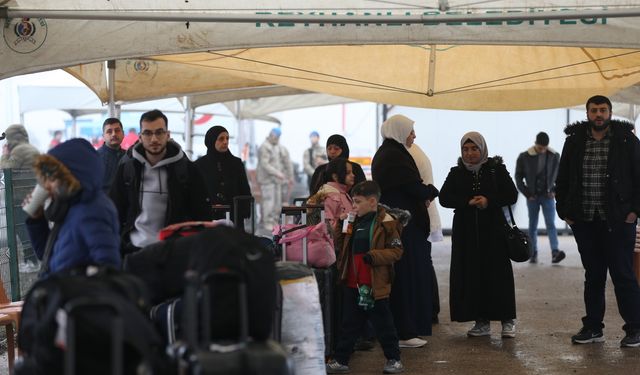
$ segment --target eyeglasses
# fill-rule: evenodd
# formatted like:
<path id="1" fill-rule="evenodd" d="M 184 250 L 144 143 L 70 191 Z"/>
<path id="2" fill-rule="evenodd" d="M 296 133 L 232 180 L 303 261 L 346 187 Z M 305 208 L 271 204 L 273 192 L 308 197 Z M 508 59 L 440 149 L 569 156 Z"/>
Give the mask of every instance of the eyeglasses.
<path id="1" fill-rule="evenodd" d="M 160 138 L 164 136 L 167 132 L 167 130 L 161 128 L 159 129 L 154 130 L 156 131 L 146 130 L 145 130 L 140 133 L 142 137 L 146 138 L 150 138 L 155 135 L 158 138 Z"/>

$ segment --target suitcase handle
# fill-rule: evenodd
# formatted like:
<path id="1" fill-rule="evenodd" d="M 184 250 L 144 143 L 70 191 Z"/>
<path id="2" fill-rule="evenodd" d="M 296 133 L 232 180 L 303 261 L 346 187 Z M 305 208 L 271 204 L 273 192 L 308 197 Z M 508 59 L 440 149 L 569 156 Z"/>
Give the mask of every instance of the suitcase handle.
<path id="1" fill-rule="evenodd" d="M 250 209 L 251 225 L 251 235 L 255 234 L 255 198 L 251 195 L 242 195 L 233 197 L 233 204 L 234 210 L 233 214 L 234 222 L 238 227 L 240 218 L 239 217 L 239 206 L 242 201 L 247 201 L 249 205 Z"/>
<path id="2" fill-rule="evenodd" d="M 183 317 L 186 340 L 191 348 L 203 347 L 210 351 L 213 347 L 217 351 L 225 351 L 234 350 L 245 347 L 249 340 L 249 326 L 247 292 L 246 280 L 237 272 L 229 270 L 217 269 L 218 270 L 208 272 L 201 276 L 198 272 L 191 270 L 184 274 L 188 284 L 185 289 L 184 304 L 184 309 L 185 313 Z M 237 282 L 238 298 L 239 336 L 238 344 L 229 346 L 215 345 L 211 345 L 211 328 L 209 320 L 211 313 L 211 287 L 217 281 L 230 280 Z M 202 298 L 199 310 L 198 308 L 198 295 L 200 294 Z M 198 332 L 203 332 L 203 340 L 198 340 Z"/>
<path id="3" fill-rule="evenodd" d="M 121 308 L 119 305 L 110 299 L 102 296 L 96 296 L 90 297 L 85 296 L 72 299 L 63 306 L 68 315 L 66 334 L 66 350 L 64 354 L 64 375 L 75 375 L 76 355 L 76 314 L 84 309 L 97 307 L 101 308 L 110 309 L 114 314 L 111 320 L 112 325 L 111 330 L 112 334 L 111 341 L 111 374 L 118 375 L 122 374 L 123 368 L 123 336 L 124 324 L 122 319 Z"/>

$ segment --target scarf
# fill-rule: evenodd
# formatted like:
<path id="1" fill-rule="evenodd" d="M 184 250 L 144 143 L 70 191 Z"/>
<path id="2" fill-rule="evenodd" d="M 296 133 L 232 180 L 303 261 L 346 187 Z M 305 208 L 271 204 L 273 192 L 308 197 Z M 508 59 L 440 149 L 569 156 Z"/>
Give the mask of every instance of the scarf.
<path id="1" fill-rule="evenodd" d="M 41 278 L 48 274 L 49 270 L 49 262 L 56 239 L 71 204 L 71 200 L 78 195 L 78 191 L 76 193 L 66 197 L 61 196 L 51 202 L 45 209 L 44 214 L 45 219 L 53 222 L 53 226 L 50 231 L 44 248 L 41 268 L 37 276 Z"/>
<path id="2" fill-rule="evenodd" d="M 488 149 L 485 140 L 481 134 L 477 132 L 468 132 L 461 138 L 460 145 L 461 151 L 464 144 L 470 141 L 476 145 L 480 150 L 481 156 L 481 160 L 476 164 L 465 163 L 463 158 L 462 160 L 464 165 L 467 170 L 477 173 L 485 162 L 487 162 L 488 158 Z"/>
<path id="3" fill-rule="evenodd" d="M 382 124 L 381 129 L 381 134 L 383 138 L 388 139 L 392 139 L 401 144 L 406 146 L 406 141 L 410 134 L 413 129 L 414 121 L 402 115 L 394 115 L 388 119 Z"/>
<path id="4" fill-rule="evenodd" d="M 342 150 L 341 154 L 337 157 L 348 159 L 349 157 L 350 150 L 346 140 L 344 136 L 337 134 L 333 134 L 335 135 L 331 135 L 327 140 L 326 145 L 327 148 L 330 145 L 335 145 L 341 148 Z"/>
<path id="5" fill-rule="evenodd" d="M 379 184 L 382 191 L 387 190 L 413 182 L 422 182 L 418 169 L 414 160 L 404 145 L 393 139 L 386 138 L 372 159 L 372 178 Z"/>
<path id="6" fill-rule="evenodd" d="M 432 165 L 429 158 L 419 146 L 415 143 L 408 149 L 416 164 L 424 184 L 434 184 L 433 172 L 432 171 Z M 427 209 L 430 221 L 430 235 L 429 240 L 433 242 L 443 241 L 443 236 L 441 222 L 436 202 L 434 200 Z"/>

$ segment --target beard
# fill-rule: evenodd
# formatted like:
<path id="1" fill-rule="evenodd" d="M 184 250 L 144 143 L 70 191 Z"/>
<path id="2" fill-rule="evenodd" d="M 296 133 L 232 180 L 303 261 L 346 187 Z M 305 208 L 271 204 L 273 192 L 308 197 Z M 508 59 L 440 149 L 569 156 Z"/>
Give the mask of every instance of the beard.
<path id="1" fill-rule="evenodd" d="M 159 155 L 163 153 L 166 149 L 166 144 L 165 146 L 160 148 L 158 151 L 154 151 L 150 149 L 145 149 L 145 152 L 151 155 Z"/>
<path id="2" fill-rule="evenodd" d="M 590 124 L 593 130 L 598 131 L 603 131 L 607 129 L 609 127 L 611 118 L 607 118 L 609 119 L 605 119 L 601 125 L 596 124 L 596 122 L 594 121 L 590 121 Z"/>

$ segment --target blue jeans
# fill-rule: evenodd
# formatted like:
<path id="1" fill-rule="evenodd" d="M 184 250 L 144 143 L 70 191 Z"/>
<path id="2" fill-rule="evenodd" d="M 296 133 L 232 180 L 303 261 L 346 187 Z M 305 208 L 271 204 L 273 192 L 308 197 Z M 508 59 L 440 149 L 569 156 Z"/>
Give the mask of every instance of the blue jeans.
<path id="1" fill-rule="evenodd" d="M 610 226 L 606 221 L 597 220 L 589 222 L 579 221 L 571 225 L 585 271 L 584 296 L 586 316 L 582 318 L 584 327 L 598 330 L 604 327 L 603 320 L 605 312 L 605 289 L 608 269 L 613 283 L 619 312 L 625 323 L 623 328 L 626 332 L 640 329 L 640 290 L 632 267 L 636 230 L 636 223 L 616 223 Z"/>
<path id="2" fill-rule="evenodd" d="M 541 206 L 542 209 L 548 236 L 550 242 L 551 250 L 557 250 L 559 245 L 558 244 L 557 230 L 555 224 L 555 203 L 554 198 L 550 198 L 545 196 L 536 196 L 535 199 L 527 199 L 527 204 L 529 216 L 529 235 L 534 253 L 537 254 L 537 239 L 539 211 Z"/>

